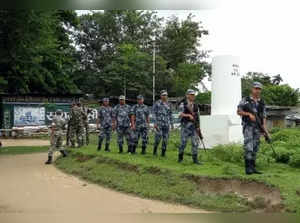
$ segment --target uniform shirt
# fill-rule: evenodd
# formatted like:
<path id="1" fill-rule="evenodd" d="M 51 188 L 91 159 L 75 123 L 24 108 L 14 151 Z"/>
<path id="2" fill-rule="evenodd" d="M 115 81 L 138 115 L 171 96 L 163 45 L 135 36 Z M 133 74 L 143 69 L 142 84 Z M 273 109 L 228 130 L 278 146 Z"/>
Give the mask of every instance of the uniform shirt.
<path id="1" fill-rule="evenodd" d="M 147 105 L 141 104 L 135 104 L 131 109 L 131 110 L 130 114 L 135 116 L 136 124 L 137 127 L 147 127 L 147 121 L 150 114 L 149 110 Z"/>
<path id="2" fill-rule="evenodd" d="M 199 116 L 200 114 L 199 109 L 198 109 L 196 104 L 195 103 L 191 103 L 191 102 L 187 100 L 186 102 L 182 102 L 179 106 L 179 113 L 192 114 L 190 111 L 185 111 L 185 106 L 189 106 L 191 111 L 195 112 L 196 111 L 197 111 L 197 115 L 196 113 L 195 118 L 196 120 L 193 121 L 187 118 L 184 120 L 189 120 L 187 122 L 195 123 L 195 127 L 198 128 L 200 127 L 200 121 Z M 181 117 L 181 123 L 182 125 L 184 121 L 183 117 Z M 184 104 L 187 103 L 186 105 Z"/>
<path id="3" fill-rule="evenodd" d="M 54 134 L 57 135 L 61 135 L 63 134 L 63 130 L 64 130 L 67 123 L 65 119 L 60 115 L 60 116 L 55 115 L 53 118 L 51 126 L 54 130 Z"/>
<path id="4" fill-rule="evenodd" d="M 168 126 L 173 125 L 173 120 L 171 108 L 169 103 L 167 102 L 164 103 L 162 100 L 158 100 L 153 106 L 153 118 L 154 124 L 161 126 Z"/>
<path id="5" fill-rule="evenodd" d="M 83 120 L 85 116 L 85 114 L 81 107 L 76 106 L 71 109 L 70 119 L 70 123 L 73 125 L 83 125 Z"/>
<path id="6" fill-rule="evenodd" d="M 244 107 L 250 102 L 246 100 L 248 99 L 246 98 L 247 97 L 243 98 L 240 102 L 238 106 L 238 110 L 244 111 Z M 256 101 L 252 98 L 254 97 L 250 97 L 251 101 L 254 106 L 252 106 L 253 111 L 257 113 L 258 111 L 258 109 L 259 103 L 261 99 L 259 99 Z M 264 105 L 263 111 L 263 115 L 262 113 L 264 120 L 267 116 L 266 107 Z M 246 125 L 247 123 L 243 121 L 242 124 L 242 125 Z"/>
<path id="7" fill-rule="evenodd" d="M 111 127 L 112 125 L 113 109 L 109 106 L 105 107 L 107 106 L 101 106 L 99 110 L 98 111 L 98 119 L 101 127 L 108 128 L 106 127 Z"/>
<path id="8" fill-rule="evenodd" d="M 130 111 L 131 107 L 130 106 L 126 104 L 122 105 L 119 104 L 115 106 L 113 110 L 113 118 L 116 120 L 118 128 L 119 127 L 129 127 L 130 125 L 130 117 L 129 119 Z"/>

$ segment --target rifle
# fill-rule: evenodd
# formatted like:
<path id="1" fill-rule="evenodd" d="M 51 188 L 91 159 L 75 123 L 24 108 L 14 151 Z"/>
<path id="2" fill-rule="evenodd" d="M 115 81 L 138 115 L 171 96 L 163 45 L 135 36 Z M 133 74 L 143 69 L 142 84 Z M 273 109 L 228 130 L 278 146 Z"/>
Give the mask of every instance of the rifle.
<path id="1" fill-rule="evenodd" d="M 272 141 L 268 133 L 265 128 L 261 122 L 261 120 L 256 112 L 252 111 L 249 112 L 254 115 L 256 120 L 256 124 L 257 124 L 261 132 L 263 133 L 265 140 L 270 146 L 272 150 L 274 155 L 277 157 L 277 153 L 276 153 L 274 148 L 272 144 Z"/>
<path id="2" fill-rule="evenodd" d="M 192 120 L 196 127 L 196 132 L 202 144 L 205 151 L 206 153 L 207 151 L 206 147 L 204 143 L 204 138 L 201 131 L 200 126 L 197 128 L 198 123 L 196 123 L 196 117 L 197 119 L 196 115 L 198 115 L 192 110 L 190 106 L 187 105 L 188 110 L 189 110 L 193 117 L 193 120 Z M 194 106 L 196 106 L 195 104 Z"/>

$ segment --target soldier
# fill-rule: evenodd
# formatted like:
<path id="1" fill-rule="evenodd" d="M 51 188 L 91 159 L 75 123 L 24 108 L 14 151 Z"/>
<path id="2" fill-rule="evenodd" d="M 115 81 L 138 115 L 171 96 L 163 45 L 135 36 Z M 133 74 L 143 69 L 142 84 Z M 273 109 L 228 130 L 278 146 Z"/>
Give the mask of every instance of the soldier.
<path id="1" fill-rule="evenodd" d="M 119 153 L 123 153 L 123 140 L 124 136 L 125 136 L 127 143 L 128 148 L 127 153 L 132 152 L 130 153 L 134 154 L 136 149 L 135 144 L 133 141 L 134 136 L 132 135 L 133 133 L 130 128 L 130 106 L 126 104 L 125 100 L 125 96 L 121 95 L 119 98 L 119 104 L 114 107 L 113 114 L 113 119 L 114 127 L 116 127 L 118 140 L 117 138 L 119 149 Z"/>
<path id="2" fill-rule="evenodd" d="M 137 98 L 138 103 L 132 107 L 131 112 L 131 124 L 134 136 L 135 136 L 133 140 L 135 140 L 135 148 L 137 147 L 138 143 L 140 137 L 142 137 L 142 150 L 141 154 L 145 154 L 146 152 L 146 148 L 148 140 L 148 130 L 150 121 L 149 118 L 149 111 L 148 107 L 144 104 L 144 99 L 142 95 L 138 95 Z"/>
<path id="3" fill-rule="evenodd" d="M 84 106 L 82 108 L 85 115 L 83 117 L 83 122 L 85 137 L 84 137 L 86 145 L 90 144 L 89 143 L 89 125 L 88 114 L 90 113 L 90 109 Z"/>
<path id="4" fill-rule="evenodd" d="M 254 82 L 253 87 L 251 92 L 251 96 L 243 98 L 239 105 L 238 104 L 238 109 L 237 113 L 242 117 L 242 121 L 244 140 L 244 153 L 245 167 L 245 171 L 247 175 L 254 174 L 262 174 L 261 172 L 257 171 L 256 166 L 256 155 L 259 150 L 261 131 L 258 125 L 258 121 L 264 125 L 262 126 L 266 129 L 266 108 L 264 102 L 261 97 L 262 84 L 258 82 Z M 266 134 L 270 134 L 266 130 Z M 261 119 L 256 121 L 256 118 Z"/>
<path id="5" fill-rule="evenodd" d="M 166 152 L 169 135 L 170 124 L 173 130 L 174 126 L 173 125 L 173 120 L 171 108 L 169 103 L 168 102 L 168 94 L 166 90 L 162 90 L 160 93 L 161 97 L 161 99 L 156 102 L 153 106 L 153 116 L 155 132 L 155 140 L 154 144 L 153 155 L 157 155 L 157 149 L 162 137 L 162 151 L 161 156 L 164 157 Z"/>
<path id="6" fill-rule="evenodd" d="M 191 138 L 192 148 L 192 153 L 193 163 L 196 164 L 201 164 L 198 160 L 198 153 L 199 135 L 200 131 L 199 110 L 199 109 L 196 103 L 195 105 L 195 93 L 193 90 L 189 89 L 186 94 L 186 100 L 180 104 L 179 109 L 181 121 L 181 144 L 179 148 L 178 161 L 179 163 L 183 161 L 184 152 L 187 142 L 188 139 Z"/>
<path id="7" fill-rule="evenodd" d="M 71 110 L 70 118 L 71 126 L 70 136 L 71 146 L 73 149 L 75 146 L 75 135 L 76 137 L 77 142 L 79 149 L 82 145 L 83 147 L 83 128 L 84 130 L 83 124 L 83 120 L 85 115 L 81 107 L 81 103 L 79 101 Z"/>
<path id="8" fill-rule="evenodd" d="M 69 146 L 70 144 L 70 134 L 72 126 L 71 116 L 70 114 L 67 122 L 67 126 L 66 141 L 66 146 Z M 77 104 L 73 102 L 71 106 L 71 111 L 72 109 L 72 108 Z"/>
<path id="9" fill-rule="evenodd" d="M 58 109 L 56 112 L 56 114 L 53 118 L 51 126 L 51 137 L 50 141 L 51 145 L 48 152 L 48 160 L 44 163 L 46 164 L 50 164 L 52 163 L 53 153 L 57 150 L 59 150 L 63 156 L 64 157 L 68 156 L 67 155 L 66 151 L 64 150 L 63 143 L 63 130 L 65 129 L 66 123 L 62 116 L 62 110 Z"/>
<path id="10" fill-rule="evenodd" d="M 102 143 L 105 137 L 106 142 L 105 151 L 110 151 L 109 147 L 110 143 L 111 136 L 112 130 L 112 125 L 113 109 L 110 107 L 108 98 L 104 98 L 103 100 L 103 104 L 98 111 L 97 128 L 98 129 L 100 130 L 99 135 L 98 147 L 97 150 L 100 151 L 102 146 Z M 99 103 L 101 102 L 100 100 Z"/>

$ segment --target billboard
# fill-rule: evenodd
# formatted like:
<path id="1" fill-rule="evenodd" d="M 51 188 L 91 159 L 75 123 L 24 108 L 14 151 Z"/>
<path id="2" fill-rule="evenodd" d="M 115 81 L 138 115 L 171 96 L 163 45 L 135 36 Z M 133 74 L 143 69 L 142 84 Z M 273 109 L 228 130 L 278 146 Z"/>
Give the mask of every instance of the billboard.
<path id="1" fill-rule="evenodd" d="M 23 106 L 15 106 L 14 109 L 14 126 L 38 126 L 45 125 L 45 107 Z"/>

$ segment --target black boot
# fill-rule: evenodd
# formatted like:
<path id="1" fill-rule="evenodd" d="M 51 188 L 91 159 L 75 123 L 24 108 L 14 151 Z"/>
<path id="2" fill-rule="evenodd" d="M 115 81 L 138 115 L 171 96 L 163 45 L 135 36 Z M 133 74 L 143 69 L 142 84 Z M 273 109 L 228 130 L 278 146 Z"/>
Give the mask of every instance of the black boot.
<path id="1" fill-rule="evenodd" d="M 164 148 L 163 147 L 161 154 L 162 157 L 165 157 L 166 153 L 166 149 Z"/>
<path id="2" fill-rule="evenodd" d="M 98 145 L 97 150 L 100 151 L 102 147 L 102 143 L 98 143 Z"/>
<path id="3" fill-rule="evenodd" d="M 156 157 L 157 153 L 157 146 L 154 146 L 153 151 L 153 155 L 155 155 Z"/>
<path id="4" fill-rule="evenodd" d="M 60 150 L 60 153 L 64 156 L 62 157 L 67 157 L 67 152 L 64 150 Z"/>
<path id="5" fill-rule="evenodd" d="M 178 156 L 178 161 L 180 164 L 183 160 L 184 153 L 183 155 L 183 153 L 179 153 Z"/>
<path id="6" fill-rule="evenodd" d="M 119 145 L 119 152 L 120 154 L 123 153 L 123 146 L 121 145 Z"/>
<path id="7" fill-rule="evenodd" d="M 132 150 L 131 149 L 131 154 L 136 154 L 136 145 L 131 146 Z"/>
<path id="8" fill-rule="evenodd" d="M 256 168 L 256 161 L 255 160 L 251 160 L 251 167 L 254 174 L 262 174 L 262 172 L 258 171 Z"/>
<path id="9" fill-rule="evenodd" d="M 203 164 L 199 162 L 198 159 L 198 155 L 194 154 L 196 155 L 192 155 L 193 163 L 198 165 L 202 165 Z"/>
<path id="10" fill-rule="evenodd" d="M 146 154 L 146 146 L 142 146 L 142 150 L 141 154 L 144 154 L 142 155 Z"/>
<path id="11" fill-rule="evenodd" d="M 248 176 L 249 175 L 253 174 L 253 172 L 251 164 L 252 161 L 251 160 L 247 160 L 246 158 L 245 163 L 245 172 Z"/>
<path id="12" fill-rule="evenodd" d="M 110 152 L 109 145 L 110 144 L 106 144 L 105 147 L 105 151 Z"/>
<path id="13" fill-rule="evenodd" d="M 132 146 L 130 145 L 128 145 L 127 153 L 131 153 L 132 151 Z"/>
<path id="14" fill-rule="evenodd" d="M 47 164 L 51 164 L 52 162 L 52 156 L 48 156 L 48 160 L 44 163 Z"/>

